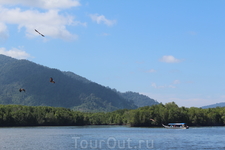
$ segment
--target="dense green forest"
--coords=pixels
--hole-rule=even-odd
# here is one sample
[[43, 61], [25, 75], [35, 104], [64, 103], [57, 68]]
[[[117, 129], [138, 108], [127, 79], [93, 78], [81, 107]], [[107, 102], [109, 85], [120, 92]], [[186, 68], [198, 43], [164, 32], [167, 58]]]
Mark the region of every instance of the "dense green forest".
[[[69, 108], [74, 110], [83, 111], [95, 112], [99, 111], [103, 111], [107, 112], [125, 108], [129, 109], [133, 109], [137, 108], [133, 101], [124, 98], [120, 96], [115, 92], [111, 89], [90, 81], [74, 73], [70, 72], [64, 72], [57, 69], [50, 68], [31, 62], [27, 60], [19, 60], [5, 56], [0, 54], [0, 104], [17, 104], [31, 106], [43, 106], [62, 107]], [[50, 77], [54, 78], [55, 84], [49, 82]], [[19, 92], [19, 88], [24, 88], [27, 92]]]
[[[148, 105], [159, 104], [156, 101], [138, 93], [130, 92], [122, 93], [108, 87], [103, 86], [91, 81], [72, 72], [66, 71], [61, 71], [53, 68], [49, 68], [32, 62], [27, 60], [19, 60], [0, 54], [0, 104], [17, 104], [31, 106], [42, 106], [63, 107], [68, 108], [79, 111], [86, 112], [98, 112], [102, 111], [107, 112], [113, 111], [119, 109], [133, 109], [144, 106]], [[55, 84], [49, 82], [50, 77], [54, 78]], [[27, 92], [19, 92], [19, 88], [24, 88]]]
[[[9, 105], [0, 105], [0, 126], [69, 126], [92, 125], [110, 125], [114, 124], [121, 125], [128, 125], [136, 127], [142, 126], [151, 127], [157, 126], [161, 126], [162, 123], [166, 124], [170, 122], [184, 122], [191, 126], [204, 126], [225, 125], [225, 107], [209, 108], [205, 109], [193, 107], [189, 108], [183, 107], [178, 107], [174, 102], [170, 102], [172, 103], [154, 105], [152, 106], [147, 106], [136, 109], [122, 109], [111, 112], [98, 112], [96, 113], [75, 111], [67, 108], [56, 107], [38, 106]], [[150, 119], [154, 119], [156, 121], [151, 121]]]

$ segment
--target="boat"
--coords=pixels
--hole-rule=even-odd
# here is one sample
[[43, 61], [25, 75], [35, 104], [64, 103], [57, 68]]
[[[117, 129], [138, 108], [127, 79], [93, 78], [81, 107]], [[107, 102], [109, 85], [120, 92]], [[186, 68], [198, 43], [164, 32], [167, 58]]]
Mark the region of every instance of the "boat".
[[188, 129], [189, 127], [185, 124], [187, 123], [170, 123], [167, 125], [162, 124], [164, 128], [165, 127], [167, 129]]

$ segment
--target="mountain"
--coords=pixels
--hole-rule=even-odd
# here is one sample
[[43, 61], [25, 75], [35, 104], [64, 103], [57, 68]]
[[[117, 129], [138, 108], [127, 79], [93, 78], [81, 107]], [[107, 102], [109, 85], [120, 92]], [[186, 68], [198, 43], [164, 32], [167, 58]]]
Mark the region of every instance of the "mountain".
[[212, 108], [221, 107], [225, 107], [225, 102], [220, 102], [222, 103], [218, 103], [214, 104], [201, 107], [201, 108], [205, 109], [208, 108]]
[[[32, 106], [44, 106], [63, 107], [83, 111], [110, 111], [127, 108], [128, 109], [134, 109], [138, 107], [131, 101], [129, 101], [122, 97], [112, 90], [96, 83], [90, 81], [74, 73], [70, 72], [64, 72], [57, 69], [51, 68], [46, 67], [32, 62], [27, 60], [18, 60], [4, 55], [0, 55], [0, 104], [18, 104]], [[54, 79], [55, 83], [48, 82], [51, 76]], [[19, 88], [24, 88], [26, 91], [19, 92]]]
[[139, 107], [142, 107], [147, 106], [156, 105], [160, 103], [156, 101], [157, 100], [152, 99], [145, 95], [137, 93], [138, 92], [134, 92], [128, 91], [129, 92], [122, 93], [118, 92], [122, 97], [126, 99], [135, 102], [133, 103]]

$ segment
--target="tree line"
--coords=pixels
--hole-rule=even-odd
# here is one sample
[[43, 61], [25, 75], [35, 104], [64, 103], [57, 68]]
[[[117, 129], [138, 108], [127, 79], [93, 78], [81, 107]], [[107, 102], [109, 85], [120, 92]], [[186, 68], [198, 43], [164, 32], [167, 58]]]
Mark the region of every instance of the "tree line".
[[144, 126], [149, 127], [157, 126], [161, 126], [170, 122], [184, 122], [191, 126], [206, 126], [225, 125], [225, 107], [209, 108], [205, 109], [194, 107], [189, 108], [183, 107], [179, 107], [173, 102], [165, 104], [165, 105], [161, 103], [157, 105], [141, 107], [137, 109], [120, 109], [115, 111], [109, 112], [94, 112], [96, 113], [75, 111], [67, 108], [58, 107], [38, 106], [9, 105], [0, 105], [0, 126], [70, 126], [93, 125], [128, 125], [136, 127]]

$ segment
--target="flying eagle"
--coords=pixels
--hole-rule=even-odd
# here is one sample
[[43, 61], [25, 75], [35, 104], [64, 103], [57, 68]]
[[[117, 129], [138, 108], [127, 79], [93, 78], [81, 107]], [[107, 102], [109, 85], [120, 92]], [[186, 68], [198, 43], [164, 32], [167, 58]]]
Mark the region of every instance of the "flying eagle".
[[52, 77], [50, 77], [50, 81], [51, 83], [55, 83], [55, 82]]
[[35, 31], [39, 34], [44, 37], [44, 35], [40, 33], [40, 32], [35, 29]]
[[25, 89], [21, 88], [19, 90], [20, 92], [24, 91], [25, 93]]

